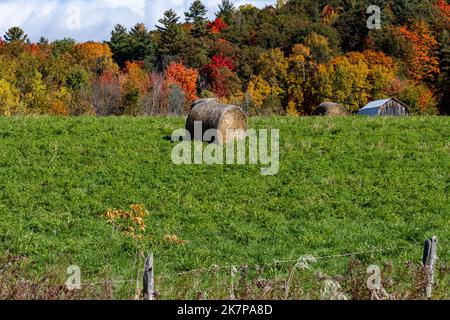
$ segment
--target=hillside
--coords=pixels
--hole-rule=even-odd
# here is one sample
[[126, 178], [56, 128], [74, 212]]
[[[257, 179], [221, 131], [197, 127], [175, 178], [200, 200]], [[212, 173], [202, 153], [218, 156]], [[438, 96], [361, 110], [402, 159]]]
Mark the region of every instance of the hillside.
[[[440, 263], [449, 263], [450, 207], [450, 119], [442, 117], [376, 118], [349, 117], [345, 118], [285, 117], [251, 118], [250, 125], [254, 128], [279, 128], [281, 139], [280, 171], [277, 176], [267, 177], [260, 175], [260, 166], [241, 166], [173, 165], [170, 156], [174, 144], [169, 138], [173, 130], [184, 127], [184, 119], [173, 117], [140, 118], [122, 117], [98, 118], [12, 117], [0, 119], [0, 251], [28, 257], [31, 263], [28, 268], [39, 276], [51, 269], [64, 278], [67, 266], [74, 264], [80, 266], [84, 280], [115, 279], [133, 279], [142, 265], [143, 257], [139, 253], [154, 252], [157, 277], [163, 297], [194, 297], [194, 292], [174, 293], [170, 283], [178, 281], [177, 273], [213, 265], [269, 264], [277, 260], [297, 259], [306, 254], [321, 256], [375, 250], [372, 254], [360, 257], [364, 263], [391, 261], [398, 267], [408, 261], [420, 261], [423, 241], [434, 234], [440, 238]], [[150, 214], [145, 220], [148, 229], [143, 234], [148, 240], [132, 239], [109, 224], [102, 213], [109, 209], [127, 209], [132, 204], [143, 204]], [[323, 271], [332, 274], [342, 272], [348, 259], [334, 259], [320, 265]], [[164, 240], [168, 234], [189, 242], [183, 245]], [[277, 275], [277, 268], [269, 270]]]
[[107, 24], [101, 26], [110, 30], [110, 39], [99, 39], [93, 26], [85, 25], [84, 30], [90, 32], [97, 41], [80, 42], [73, 38], [79, 33], [64, 29], [64, 37], [50, 41], [45, 33], [40, 39], [30, 39], [27, 32], [37, 32], [8, 24], [0, 40], [0, 116], [47, 115], [59, 116], [74, 115], [123, 116], [186, 115], [196, 99], [214, 97], [240, 106], [251, 116], [280, 115], [314, 116], [321, 102], [330, 101], [342, 104], [352, 115], [371, 101], [394, 96], [406, 104], [413, 115], [450, 115], [450, 5], [447, 0], [351, 0], [266, 0], [254, 2], [210, 1], [193, 0], [177, 3], [186, 5], [186, 11], [165, 10], [151, 2], [146, 2], [152, 14], [124, 25], [122, 20], [111, 16]]

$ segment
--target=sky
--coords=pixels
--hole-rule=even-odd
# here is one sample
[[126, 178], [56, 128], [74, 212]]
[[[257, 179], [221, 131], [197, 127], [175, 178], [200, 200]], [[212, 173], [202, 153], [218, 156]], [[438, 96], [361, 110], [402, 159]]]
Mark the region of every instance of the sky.
[[[65, 37], [70, 37], [80, 41], [101, 41], [109, 39], [111, 31], [115, 24], [119, 23], [129, 28], [140, 22], [144, 22], [151, 30], [166, 10], [171, 8], [184, 18], [183, 13], [188, 9], [192, 0], [98, 0], [94, 1], [86, 0], [0, 0], [0, 33], [1, 37], [11, 26], [19, 26], [24, 30], [32, 41], [38, 41], [40, 37], [44, 36], [50, 40], [61, 39]], [[235, 6], [250, 3], [258, 7], [263, 7], [267, 4], [273, 4], [276, 0], [234, 0]], [[221, 0], [202, 0], [208, 10], [208, 17], [213, 17]]]

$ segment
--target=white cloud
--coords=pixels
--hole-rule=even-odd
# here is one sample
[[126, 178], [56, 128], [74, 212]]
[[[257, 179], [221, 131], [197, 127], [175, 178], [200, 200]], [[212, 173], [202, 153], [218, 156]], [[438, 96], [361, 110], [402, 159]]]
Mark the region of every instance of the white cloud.
[[[192, 0], [99, 0], [95, 1], [83, 0], [0, 0], [0, 34], [4, 34], [9, 27], [16, 26], [21, 26], [34, 42], [42, 35], [52, 40], [70, 36], [80, 41], [95, 40], [107, 40], [115, 24], [120, 23], [129, 28], [139, 22], [144, 22], [149, 28], [153, 28], [158, 19], [162, 17], [164, 11], [173, 8], [181, 17], [189, 6]], [[234, 4], [239, 5], [249, 2], [259, 7], [275, 2], [275, 0], [236, 0]], [[208, 9], [208, 14], [211, 18], [217, 10], [217, 6], [220, 0], [203, 0]], [[80, 10], [73, 10], [74, 6]]]

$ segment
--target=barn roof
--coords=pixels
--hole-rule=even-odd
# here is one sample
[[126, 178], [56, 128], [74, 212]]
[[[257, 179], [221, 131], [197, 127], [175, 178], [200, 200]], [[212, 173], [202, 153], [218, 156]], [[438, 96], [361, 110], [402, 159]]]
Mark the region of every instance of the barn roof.
[[360, 110], [365, 110], [374, 108], [378, 108], [382, 106], [394, 98], [387, 98], [389, 99], [385, 99], [373, 101], [369, 103], [364, 107]]
[[366, 110], [370, 109], [379, 108], [384, 105], [388, 102], [392, 100], [393, 100], [404, 107], [408, 110], [408, 108], [404, 103], [397, 99], [393, 97], [389, 98], [380, 100], [373, 101], [369, 103], [364, 107], [361, 109], [359, 110]]

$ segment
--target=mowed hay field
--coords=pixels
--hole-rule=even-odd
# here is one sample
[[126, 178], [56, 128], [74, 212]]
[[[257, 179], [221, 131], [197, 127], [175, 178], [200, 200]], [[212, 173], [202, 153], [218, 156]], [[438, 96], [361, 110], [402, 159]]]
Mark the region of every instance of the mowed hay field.
[[[0, 251], [28, 257], [27, 270], [38, 277], [50, 271], [65, 280], [68, 265], [79, 265], [83, 281], [137, 279], [143, 265], [143, 253], [154, 252], [156, 284], [162, 298], [195, 298], [202, 285], [207, 286], [207, 275], [199, 274], [184, 280], [185, 292], [178, 291], [180, 272], [217, 265], [273, 265], [265, 268], [270, 277], [282, 276], [286, 270], [273, 266], [274, 260], [294, 260], [308, 253], [316, 257], [374, 250], [358, 258], [365, 264], [390, 262], [398, 269], [408, 261], [420, 262], [423, 241], [434, 235], [439, 237], [439, 263], [449, 263], [450, 209], [450, 117], [371, 118], [359, 117], [329, 118], [307, 117], [303, 118], [275, 117], [249, 119], [250, 127], [257, 129], [281, 129], [280, 170], [277, 176], [261, 176], [261, 166], [241, 165], [174, 165], [171, 160], [172, 148], [176, 145], [169, 138], [174, 130], [185, 126], [184, 118], [157, 117], [153, 118], [99, 118], [13, 117], [0, 119]], [[103, 213], [109, 209], [128, 209], [130, 204], [143, 204], [150, 214], [146, 219], [145, 239], [133, 239], [108, 223]], [[317, 262], [314, 268], [328, 274], [339, 274], [345, 271], [349, 259], [337, 258]], [[136, 283], [117, 287], [117, 298], [129, 298]], [[169, 234], [188, 241], [184, 246], [164, 239]]]

